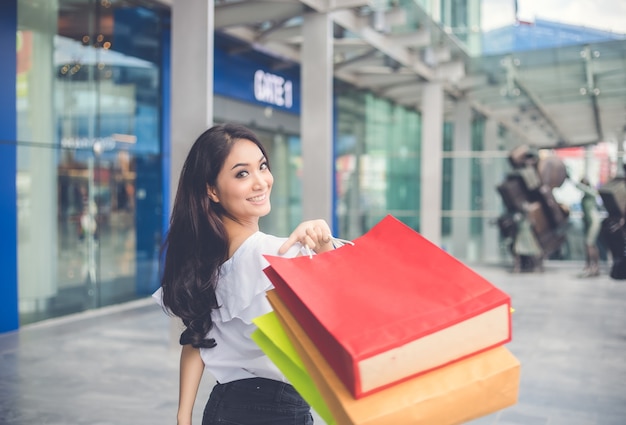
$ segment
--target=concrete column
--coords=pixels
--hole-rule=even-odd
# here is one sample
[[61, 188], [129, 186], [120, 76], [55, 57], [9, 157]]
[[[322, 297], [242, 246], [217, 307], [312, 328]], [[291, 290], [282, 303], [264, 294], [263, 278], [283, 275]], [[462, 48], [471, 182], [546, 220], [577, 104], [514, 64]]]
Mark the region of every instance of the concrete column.
[[333, 215], [333, 91], [333, 69], [332, 65], [333, 49], [332, 22], [327, 14], [310, 13], [305, 15], [302, 29], [303, 41], [301, 55], [301, 132], [303, 165], [302, 190], [302, 203], [303, 219], [324, 218], [330, 225]]
[[[175, 198], [181, 169], [190, 148], [200, 134], [213, 124], [213, 85], [214, 63], [214, 0], [186, 0], [172, 2], [171, 59], [171, 134], [170, 183], [169, 204], [171, 209]], [[178, 349], [178, 339], [183, 328], [180, 319], [171, 319], [170, 334], [170, 346], [174, 349]]]
[[186, 0], [172, 2], [171, 92], [171, 157], [170, 180], [170, 207], [173, 203], [181, 169], [190, 147], [199, 135], [213, 124], [213, 85], [214, 63], [214, 0]]
[[499, 230], [497, 225], [490, 223], [501, 213], [500, 209], [501, 199], [495, 187], [503, 181], [505, 173], [508, 169], [507, 161], [495, 155], [499, 152], [498, 129], [498, 123], [493, 119], [487, 119], [485, 122], [484, 137], [484, 151], [488, 153], [487, 157], [482, 162], [482, 190], [483, 196], [481, 209], [489, 214], [483, 217], [483, 231], [481, 243], [481, 262], [496, 264], [500, 261], [499, 239]]
[[443, 121], [443, 109], [444, 95], [442, 83], [437, 82], [427, 83], [423, 92], [421, 109], [422, 117], [421, 183], [420, 210], [420, 233], [437, 246], [441, 246], [441, 229], [442, 179]]
[[[450, 250], [452, 255], [465, 260], [469, 259], [469, 249], [471, 238], [470, 232], [471, 190], [471, 158], [468, 154], [458, 158], [453, 158], [452, 175], [452, 210], [458, 212], [460, 216], [454, 217], [452, 224], [451, 246]], [[454, 119], [453, 152], [468, 152], [472, 151], [471, 140], [472, 111], [469, 102], [465, 99], [461, 99], [455, 104]]]

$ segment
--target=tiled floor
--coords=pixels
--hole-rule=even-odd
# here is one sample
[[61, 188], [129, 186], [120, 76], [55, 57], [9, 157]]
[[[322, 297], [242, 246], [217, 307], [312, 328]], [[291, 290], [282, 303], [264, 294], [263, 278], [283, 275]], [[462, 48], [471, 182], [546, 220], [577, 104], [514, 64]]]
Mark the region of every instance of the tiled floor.
[[[19, 332], [0, 335], [0, 425], [46, 425], [154, 425], [175, 423], [178, 379], [178, 347], [169, 346], [170, 320], [147, 299], [23, 327]], [[515, 406], [474, 421], [471, 425], [626, 425], [626, 281], [615, 281], [604, 275], [598, 278], [580, 279], [576, 277], [579, 265], [548, 264], [544, 273], [514, 275], [501, 268], [475, 268], [478, 272], [511, 295], [516, 311], [513, 316], [514, 339], [507, 347], [521, 360], [522, 372], [519, 401]], [[193, 424], [199, 425], [203, 406], [212, 384], [209, 376], [202, 382]]]

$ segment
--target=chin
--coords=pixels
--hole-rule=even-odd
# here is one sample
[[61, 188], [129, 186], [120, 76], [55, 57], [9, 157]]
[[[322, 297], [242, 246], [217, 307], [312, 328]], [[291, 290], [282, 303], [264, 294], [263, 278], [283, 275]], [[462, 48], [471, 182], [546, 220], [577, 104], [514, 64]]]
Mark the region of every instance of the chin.
[[271, 206], [268, 204], [264, 211], [260, 213], [260, 217], [264, 217], [268, 215], [271, 211]]

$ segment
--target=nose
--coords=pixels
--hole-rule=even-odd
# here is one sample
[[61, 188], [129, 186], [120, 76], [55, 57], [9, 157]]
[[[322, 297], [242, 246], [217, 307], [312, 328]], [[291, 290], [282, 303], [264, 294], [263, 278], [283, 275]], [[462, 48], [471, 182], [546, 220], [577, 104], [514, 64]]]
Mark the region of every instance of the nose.
[[266, 188], [268, 185], [267, 181], [264, 175], [264, 174], [258, 172], [254, 174], [254, 179], [253, 188], [256, 190], [260, 190]]

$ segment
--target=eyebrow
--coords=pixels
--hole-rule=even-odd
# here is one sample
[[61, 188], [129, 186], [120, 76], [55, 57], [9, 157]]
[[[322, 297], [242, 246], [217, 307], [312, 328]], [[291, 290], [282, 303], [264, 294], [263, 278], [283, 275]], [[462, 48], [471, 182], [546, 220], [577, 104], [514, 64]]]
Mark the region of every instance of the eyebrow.
[[[237, 163], [230, 169], [232, 170], [238, 167], [244, 167], [250, 165], [247, 163]], [[264, 155], [263, 154], [258, 162], [259, 163], [263, 162], [266, 159]]]

